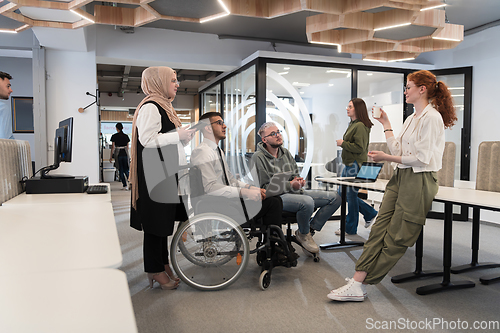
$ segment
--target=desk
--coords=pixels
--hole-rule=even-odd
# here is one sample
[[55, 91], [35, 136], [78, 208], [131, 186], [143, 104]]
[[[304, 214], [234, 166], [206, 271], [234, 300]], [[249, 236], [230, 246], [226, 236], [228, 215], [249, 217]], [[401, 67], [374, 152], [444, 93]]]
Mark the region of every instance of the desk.
[[[453, 204], [466, 204], [481, 209], [486, 209], [500, 211], [500, 193], [494, 192], [482, 191], [449, 187], [439, 187], [439, 190], [434, 200], [445, 204], [444, 236], [443, 257], [443, 279], [441, 283], [421, 287], [417, 289], [417, 294], [424, 295], [446, 290], [468, 288], [475, 287], [474, 283], [469, 281], [450, 282], [451, 268], [452, 244], [452, 226]], [[388, 180], [378, 180], [374, 183], [355, 183], [343, 182], [335, 178], [317, 178], [321, 181], [339, 185], [345, 186], [353, 186], [369, 190], [384, 191]], [[343, 223], [345, 228], [345, 211], [343, 211]], [[345, 197], [343, 197], [342, 206], [345, 207]], [[342, 229], [341, 237], [345, 231]]]
[[25, 192], [3, 203], [2, 206], [15, 205], [49, 204], [54, 203], [58, 204], [77, 203], [111, 202], [111, 195], [110, 184], [98, 184], [100, 185], [108, 185], [108, 192], [104, 194], [71, 193], [63, 193], [41, 194], [26, 194]]
[[323, 244], [319, 246], [322, 250], [327, 250], [337, 248], [343, 248], [356, 246], [360, 246], [364, 245], [364, 242], [348, 241], [345, 240], [346, 206], [346, 196], [347, 186], [352, 186], [363, 189], [375, 191], [384, 192], [387, 184], [389, 180], [377, 180], [376, 182], [368, 183], [355, 183], [343, 181], [338, 178], [317, 177], [316, 180], [322, 182], [339, 185], [343, 186], [342, 187], [342, 196], [341, 194], [342, 202], [341, 206], [340, 227], [340, 241], [335, 243]]
[[35, 275], [18, 272], [11, 272], [12, 274], [0, 276], [0, 332], [14, 332], [65, 333], [112, 332], [133, 333], [137, 332], [137, 328], [125, 273], [114, 269], [89, 269], [87, 270], [52, 272], [39, 272]]
[[30, 272], [41, 272], [111, 267], [115, 268], [120, 266], [122, 262], [122, 256], [112, 206], [109, 202], [94, 203], [70, 203], [62, 204], [6, 205], [0, 207], [0, 275], [15, 273], [17, 275]]

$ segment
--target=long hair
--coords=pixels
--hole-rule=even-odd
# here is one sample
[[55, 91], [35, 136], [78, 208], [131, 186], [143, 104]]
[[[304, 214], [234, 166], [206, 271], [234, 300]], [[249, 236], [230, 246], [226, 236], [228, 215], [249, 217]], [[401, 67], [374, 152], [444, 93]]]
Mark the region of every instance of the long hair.
[[363, 99], [359, 98], [355, 98], [351, 100], [353, 104], [355, 112], [356, 118], [360, 120], [366, 127], [371, 128], [373, 125], [369, 118], [366, 105]]
[[427, 90], [427, 95], [430, 102], [442, 116], [445, 128], [451, 128], [458, 119], [456, 113], [453, 103], [453, 99], [449, 90], [445, 83], [441, 81], [437, 81], [436, 76], [429, 71], [425, 70], [422, 70], [415, 72], [408, 75], [407, 80], [413, 82], [417, 86], [425, 86]]

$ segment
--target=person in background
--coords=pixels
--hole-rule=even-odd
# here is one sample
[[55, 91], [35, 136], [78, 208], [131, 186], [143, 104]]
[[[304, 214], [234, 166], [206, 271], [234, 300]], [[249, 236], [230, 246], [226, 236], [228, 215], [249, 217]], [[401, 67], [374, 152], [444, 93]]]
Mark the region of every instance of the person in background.
[[118, 167], [119, 175], [121, 181], [123, 185], [123, 189], [128, 190], [129, 188], [127, 182], [129, 175], [129, 164], [128, 147], [130, 140], [128, 136], [123, 131], [123, 123], [117, 123], [116, 126], [117, 133], [113, 134], [111, 138], [112, 146], [111, 150], [112, 154], [109, 161], [111, 162], [113, 157], [115, 158], [115, 161]]
[[453, 126], [457, 119], [450, 92], [445, 84], [439, 80], [429, 71], [421, 70], [408, 75], [404, 94], [407, 103], [414, 105], [415, 112], [405, 120], [401, 133], [395, 137], [387, 114], [382, 110], [380, 118], [375, 118], [383, 125], [387, 143], [391, 153], [390, 155], [380, 151], [369, 152], [368, 156], [376, 162], [385, 161], [392, 162], [395, 169], [394, 174], [387, 184], [378, 215], [355, 268], [356, 272], [346, 285], [330, 292], [327, 297], [336, 301], [363, 301], [367, 296], [365, 284], [378, 284], [405, 253], [407, 248], [414, 245], [419, 236], [434, 198], [438, 191], [437, 171], [441, 169], [445, 142], [445, 129]]
[[[319, 248], [312, 236], [312, 232], [320, 231], [326, 222], [341, 205], [341, 199], [337, 192], [332, 191], [312, 190], [304, 190], [305, 180], [299, 176], [298, 168], [294, 158], [286, 148], [282, 147], [283, 141], [280, 131], [274, 122], [266, 122], [260, 128], [258, 133], [263, 141], [257, 144], [257, 149], [252, 158], [252, 164], [256, 167], [260, 184], [261, 187], [266, 189], [269, 185], [271, 178], [275, 173], [291, 171], [292, 175], [290, 180], [286, 185], [286, 189], [285, 193], [281, 195], [284, 210], [290, 212], [296, 212], [298, 228], [295, 234], [297, 239], [305, 250], [312, 253], [319, 253]], [[320, 208], [313, 217], [312, 216], [316, 208]]]
[[[365, 102], [359, 98], [355, 98], [348, 102], [347, 111], [347, 115], [351, 120], [347, 129], [343, 136], [343, 139], [336, 140], [337, 146], [342, 147], [342, 161], [345, 166], [342, 171], [341, 177], [352, 177], [356, 176], [363, 162], [367, 162], [367, 157], [369, 141], [369, 135], [373, 124], [369, 118]], [[359, 213], [362, 214], [365, 220], [365, 228], [369, 227], [375, 219], [377, 212], [374, 208], [358, 197], [358, 188], [354, 187], [347, 187], [346, 195], [348, 206], [348, 213], [346, 219], [346, 228], [345, 232], [350, 235], [356, 235], [359, 219]], [[340, 228], [334, 233], [340, 235]], [[339, 186], [339, 195], [341, 195], [341, 187]]]
[[[9, 108], [0, 107], [0, 139], [14, 139], [12, 128], [12, 115]], [[11, 93], [13, 92], [10, 81], [13, 77], [7, 73], [0, 71], [0, 100], [8, 100]]]
[[[149, 67], [143, 71], [142, 76], [141, 87], [146, 96], [138, 106], [134, 115], [132, 133], [130, 174], [129, 178], [131, 189], [131, 214], [130, 221], [131, 227], [144, 232], [143, 252], [144, 266], [151, 288], [155, 281], [159, 283], [162, 289], [176, 289], [180, 279], [174, 275], [169, 265], [167, 237], [173, 233], [175, 221], [187, 221], [187, 216], [182, 197], [179, 192], [177, 170], [165, 176], [166, 184], [171, 187], [162, 189], [160, 196], [176, 198], [170, 202], [159, 202], [151, 197], [154, 193], [152, 188], [148, 188], [149, 175], [145, 170], [151, 167], [152, 163], [169, 162], [178, 166], [187, 165], [184, 147], [193, 137], [194, 131], [181, 126], [181, 122], [171, 103], [176, 95], [179, 84], [175, 71], [168, 67]], [[170, 152], [157, 161], [143, 158], [148, 151], [155, 153], [158, 157], [160, 148], [162, 153]]]

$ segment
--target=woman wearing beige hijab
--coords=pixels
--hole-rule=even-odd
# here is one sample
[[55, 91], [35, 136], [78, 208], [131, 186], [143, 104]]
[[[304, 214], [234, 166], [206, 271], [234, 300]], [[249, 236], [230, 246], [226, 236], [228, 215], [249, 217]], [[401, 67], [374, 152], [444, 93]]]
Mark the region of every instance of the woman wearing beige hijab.
[[[192, 139], [194, 131], [181, 127], [181, 123], [171, 103], [175, 97], [179, 84], [175, 70], [167, 67], [150, 67], [143, 71], [141, 86], [146, 96], [138, 106], [134, 115], [131, 150], [130, 180], [132, 193], [130, 222], [132, 227], [144, 232], [143, 253], [145, 271], [152, 288], [155, 281], [159, 283], [162, 289], [174, 289], [178, 286], [179, 280], [173, 273], [168, 263], [168, 245], [167, 236], [172, 235], [175, 221], [183, 221], [187, 219], [185, 208], [178, 189], [178, 167], [187, 164], [183, 146]], [[160, 174], [155, 174], [154, 170], [165, 170]]]

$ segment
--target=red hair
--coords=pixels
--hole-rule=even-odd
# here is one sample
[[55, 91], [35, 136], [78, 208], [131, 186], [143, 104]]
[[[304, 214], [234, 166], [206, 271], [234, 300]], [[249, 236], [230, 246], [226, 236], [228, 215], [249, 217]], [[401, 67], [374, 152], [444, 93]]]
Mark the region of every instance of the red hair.
[[445, 128], [451, 128], [458, 119], [456, 113], [450, 91], [444, 82], [441, 81], [437, 81], [436, 76], [429, 71], [425, 70], [422, 70], [415, 72], [408, 75], [407, 80], [413, 82], [417, 86], [426, 86], [428, 97], [430, 101], [436, 109], [442, 116]]

